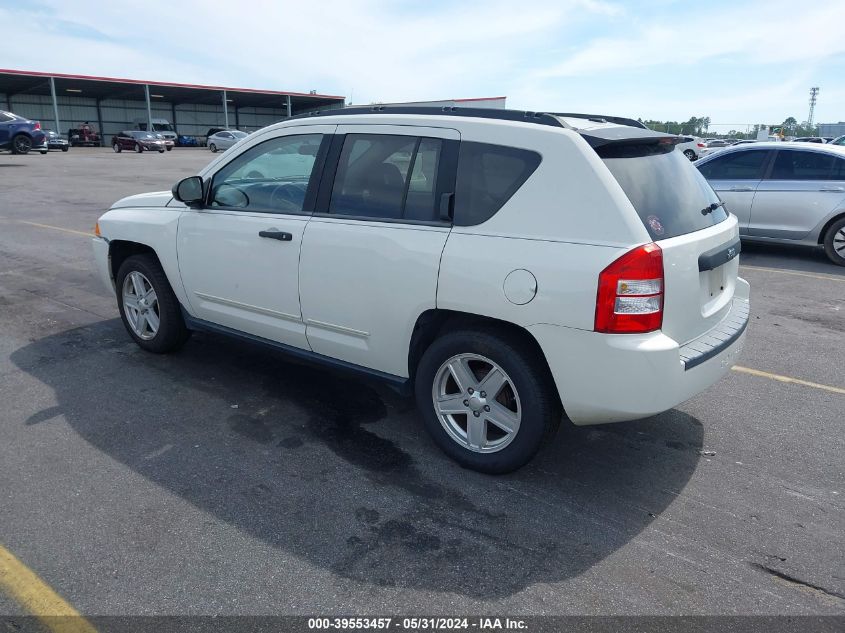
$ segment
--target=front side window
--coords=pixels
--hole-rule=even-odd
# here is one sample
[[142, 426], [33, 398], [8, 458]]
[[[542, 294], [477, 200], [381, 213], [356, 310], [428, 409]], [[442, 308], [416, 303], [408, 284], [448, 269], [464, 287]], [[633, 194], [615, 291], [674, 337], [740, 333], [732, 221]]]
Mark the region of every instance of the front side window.
[[835, 157], [829, 154], [818, 152], [780, 150], [777, 155], [769, 179], [774, 180], [831, 180]]
[[768, 153], [767, 149], [753, 149], [723, 155], [697, 167], [703, 176], [708, 180], [753, 180], [761, 178], [764, 164]]
[[210, 206], [265, 212], [286, 213], [295, 213], [303, 211], [307, 191], [323, 136], [319, 133], [276, 138], [257, 145], [244, 152], [221, 169], [213, 178], [210, 197]]
[[489, 219], [508, 201], [533, 173], [541, 162], [541, 156], [533, 151], [504, 146], [462, 141], [460, 147], [457, 174], [454, 217], [456, 225], [467, 226], [479, 224]]
[[329, 207], [329, 213], [385, 219], [427, 221], [435, 221], [435, 192], [442, 142], [438, 139], [396, 135], [349, 134], [345, 138], [339, 159]]

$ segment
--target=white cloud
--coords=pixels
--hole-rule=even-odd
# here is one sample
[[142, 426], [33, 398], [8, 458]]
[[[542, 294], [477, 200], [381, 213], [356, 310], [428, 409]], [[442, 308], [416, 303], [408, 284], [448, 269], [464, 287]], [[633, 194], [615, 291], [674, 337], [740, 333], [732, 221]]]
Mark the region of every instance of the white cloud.
[[[536, 73], [538, 77], [558, 77], [601, 73], [605, 71], [667, 65], [691, 65], [718, 58], [730, 58], [739, 65], [775, 64], [817, 60], [845, 52], [845, 39], [834, 25], [845, 24], [845, 2], [838, 1], [797, 8], [793, 2], [777, 2], [755, 3], [725, 12], [703, 14], [694, 10], [684, 15], [675, 15], [659, 23], [636, 27], [632, 36], [595, 39], [586, 47]], [[711, 26], [699, 26], [707, 16], [715, 23]]]

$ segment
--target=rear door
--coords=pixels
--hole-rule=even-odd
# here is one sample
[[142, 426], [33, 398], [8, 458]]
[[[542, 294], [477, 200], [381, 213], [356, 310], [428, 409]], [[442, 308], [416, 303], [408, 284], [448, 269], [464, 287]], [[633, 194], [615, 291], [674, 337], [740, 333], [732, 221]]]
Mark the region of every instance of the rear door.
[[719, 199], [698, 170], [678, 151], [639, 154], [628, 149], [615, 157], [613, 148], [601, 148], [597, 150], [636, 210], [650, 236], [662, 248], [664, 264], [664, 310], [662, 331], [680, 344], [684, 344], [712, 329], [725, 317], [731, 306], [738, 274], [739, 233], [737, 220], [718, 205]]
[[771, 169], [759, 186], [753, 203], [748, 231], [749, 235], [795, 240], [802, 239], [834, 210], [840, 207], [845, 196], [845, 157], [836, 156], [830, 152], [785, 148], [778, 150]]
[[696, 165], [703, 176], [725, 204], [727, 210], [738, 218], [740, 234], [746, 233], [749, 226], [753, 201], [771, 154], [767, 148], [747, 148], [727, 151], [702, 164]]
[[408, 377], [408, 346], [418, 314], [435, 307], [440, 258], [451, 227], [448, 216], [441, 217], [441, 199], [447, 204], [454, 192], [455, 162], [459, 134], [456, 130], [409, 126], [369, 125], [338, 125], [321, 184], [316, 210], [304, 233], [300, 269], [300, 296], [308, 343], [317, 353], [396, 376]]

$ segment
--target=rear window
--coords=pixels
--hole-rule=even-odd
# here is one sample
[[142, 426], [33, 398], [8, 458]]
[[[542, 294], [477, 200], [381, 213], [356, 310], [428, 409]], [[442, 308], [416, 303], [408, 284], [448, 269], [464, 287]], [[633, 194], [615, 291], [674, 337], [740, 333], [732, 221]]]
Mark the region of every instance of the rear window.
[[533, 151], [498, 145], [461, 141], [459, 153], [455, 201], [454, 224], [461, 226], [477, 225], [489, 219], [505, 204], [533, 173], [541, 162], [541, 156]]
[[606, 146], [597, 150], [634, 207], [652, 239], [662, 240], [700, 230], [724, 221], [728, 216], [723, 207], [702, 214], [704, 209], [720, 201], [705, 179], [682, 153], [657, 145], [637, 145], [628, 150], [618, 146]]

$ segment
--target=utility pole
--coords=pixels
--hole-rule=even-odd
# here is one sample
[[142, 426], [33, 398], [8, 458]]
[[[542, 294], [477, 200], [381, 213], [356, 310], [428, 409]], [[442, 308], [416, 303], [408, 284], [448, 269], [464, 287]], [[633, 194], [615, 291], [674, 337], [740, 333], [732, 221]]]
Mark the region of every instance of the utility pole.
[[811, 129], [813, 128], [814, 115], [814, 111], [817, 100], [817, 96], [819, 92], [819, 87], [812, 87], [810, 90], [810, 96], [809, 103], [810, 107], [809, 112], [807, 123], [807, 127]]

